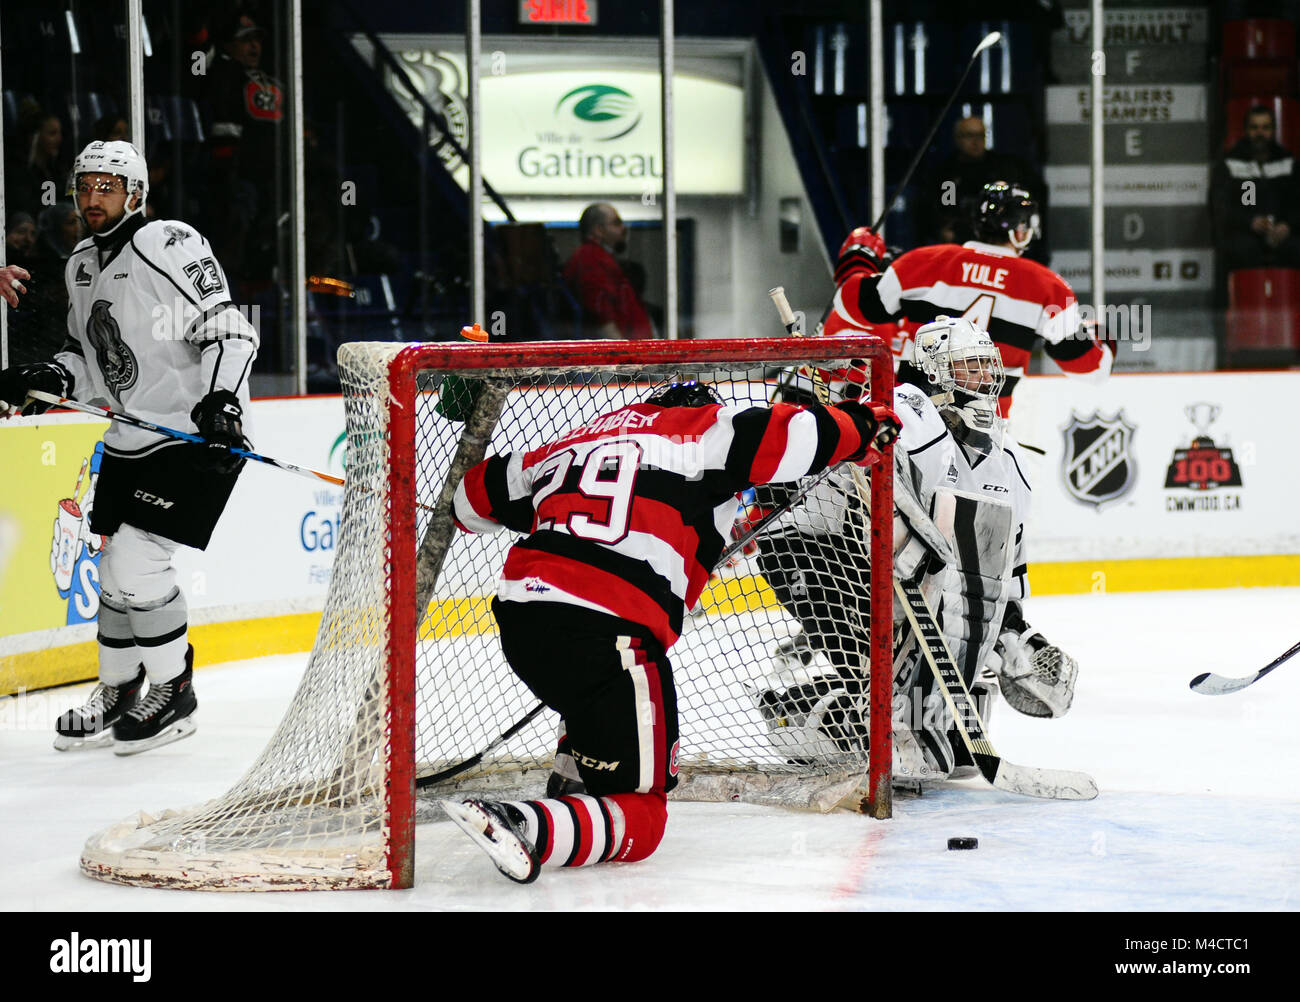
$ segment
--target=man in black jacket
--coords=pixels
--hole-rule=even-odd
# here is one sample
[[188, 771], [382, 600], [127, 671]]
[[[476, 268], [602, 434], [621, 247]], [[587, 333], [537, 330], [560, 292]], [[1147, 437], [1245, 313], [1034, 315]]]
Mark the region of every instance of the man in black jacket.
[[1300, 179], [1292, 154], [1275, 141], [1275, 122], [1272, 110], [1265, 106], [1256, 106], [1247, 111], [1244, 137], [1234, 145], [1216, 166], [1211, 193], [1211, 209], [1214, 217], [1216, 242], [1223, 252], [1227, 269], [1270, 267], [1300, 267], [1300, 240], [1296, 237], [1300, 222]]

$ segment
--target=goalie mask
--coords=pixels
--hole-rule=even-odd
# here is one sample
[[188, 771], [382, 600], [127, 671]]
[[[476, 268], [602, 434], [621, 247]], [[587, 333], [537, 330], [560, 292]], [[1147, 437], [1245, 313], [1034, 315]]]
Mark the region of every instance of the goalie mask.
[[715, 390], [710, 386], [691, 380], [691, 381], [672, 383], [655, 390], [645, 401], [662, 407], [698, 407], [723, 403]]
[[954, 414], [965, 426], [974, 431], [991, 433], [999, 421], [998, 398], [1006, 380], [999, 349], [989, 336], [964, 318], [950, 318], [942, 315], [917, 330], [913, 344], [914, 362], [931, 384], [931, 396], [940, 410]]
[[122, 179], [127, 197], [123, 216], [109, 229], [99, 232], [95, 236], [106, 236], [116, 230], [130, 217], [137, 214], [143, 216], [148, 192], [148, 169], [145, 159], [131, 143], [119, 140], [110, 142], [94, 141], [87, 145], [75, 159], [69, 181], [68, 194], [73, 197], [78, 215], [85, 221], [77, 191], [81, 176], [91, 174], [114, 175]]

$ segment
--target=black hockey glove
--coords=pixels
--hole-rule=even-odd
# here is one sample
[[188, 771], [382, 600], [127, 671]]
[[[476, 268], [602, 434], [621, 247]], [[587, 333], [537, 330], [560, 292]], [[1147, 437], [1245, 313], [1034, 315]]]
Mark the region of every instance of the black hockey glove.
[[197, 465], [204, 469], [227, 474], [236, 473], [246, 461], [231, 452], [230, 448], [248, 449], [248, 443], [242, 432], [242, 408], [236, 395], [229, 390], [218, 390], [205, 395], [192, 410], [191, 417], [199, 432], [208, 441], [195, 447], [194, 458]]
[[880, 404], [866, 404], [851, 399], [834, 405], [852, 419], [858, 430], [863, 443], [863, 448], [846, 459], [851, 462], [862, 462], [872, 449], [879, 450], [886, 448], [896, 440], [901, 429], [901, 423], [893, 411], [887, 406]]
[[54, 405], [41, 401], [27, 401], [28, 390], [37, 390], [63, 397], [70, 397], [73, 390], [74, 378], [67, 368], [59, 362], [42, 362], [16, 366], [0, 371], [0, 413], [6, 406], [27, 415], [43, 413]]

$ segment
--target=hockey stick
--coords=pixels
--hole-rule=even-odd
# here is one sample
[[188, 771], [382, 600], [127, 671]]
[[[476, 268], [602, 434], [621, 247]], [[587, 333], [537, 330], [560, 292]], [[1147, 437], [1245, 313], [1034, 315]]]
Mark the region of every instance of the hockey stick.
[[944, 118], [955, 101], [972, 69], [977, 58], [986, 50], [1001, 40], [1001, 32], [995, 31], [987, 35], [975, 48], [962, 75], [953, 89], [946, 103], [934, 122], [924, 141], [920, 144], [914, 157], [895, 189], [894, 195], [872, 227], [872, 231], [879, 232], [884, 220], [899, 199], [920, 163]]
[[995, 788], [1022, 795], [1048, 799], [1089, 800], [1096, 798], [1099, 792], [1094, 780], [1083, 772], [1018, 766], [1000, 757], [991, 745], [969, 689], [954, 662], [927, 602], [918, 585], [906, 585], [895, 579], [895, 591], [942, 693], [970, 756], [985, 779]]
[[481, 751], [456, 765], [451, 766], [431, 775], [417, 778], [415, 784], [417, 788], [426, 788], [444, 782], [477, 766], [487, 754], [495, 749], [520, 731], [547, 708], [545, 703], [539, 702], [528, 714], [504, 732]]
[[[196, 444], [211, 444], [202, 436], [155, 424], [125, 412], [115, 411], [37, 390], [28, 390], [28, 397], [53, 405], [127, 424], [167, 437]], [[233, 446], [227, 446], [228, 451], [236, 456], [270, 465], [279, 469], [313, 479], [341, 486], [346, 482], [341, 478], [264, 456]]]
[[1212, 673], [1203, 673], [1195, 677], [1189, 684], [1193, 691], [1207, 695], [1219, 695], [1232, 693], [1244, 689], [1269, 673], [1300, 652], [1299, 642], [1265, 667], [1248, 676], [1241, 678], [1230, 678]]

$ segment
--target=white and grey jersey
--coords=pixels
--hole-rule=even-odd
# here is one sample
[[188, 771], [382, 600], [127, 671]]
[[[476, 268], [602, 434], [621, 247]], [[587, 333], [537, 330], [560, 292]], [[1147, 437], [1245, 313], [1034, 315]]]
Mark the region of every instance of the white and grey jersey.
[[[249, 374], [260, 341], [256, 329], [234, 306], [227, 279], [208, 242], [192, 227], [174, 220], [155, 220], [137, 228], [126, 241], [111, 249], [100, 249], [91, 238], [78, 245], [67, 262], [65, 277], [69, 293], [68, 342], [56, 358], [74, 374], [73, 397], [86, 402], [97, 400], [160, 425], [194, 433], [190, 410], [208, 393], [221, 388], [235, 393], [248, 414]], [[123, 456], [140, 456], [175, 441], [120, 422], [113, 422], [104, 437], [106, 451]]]

